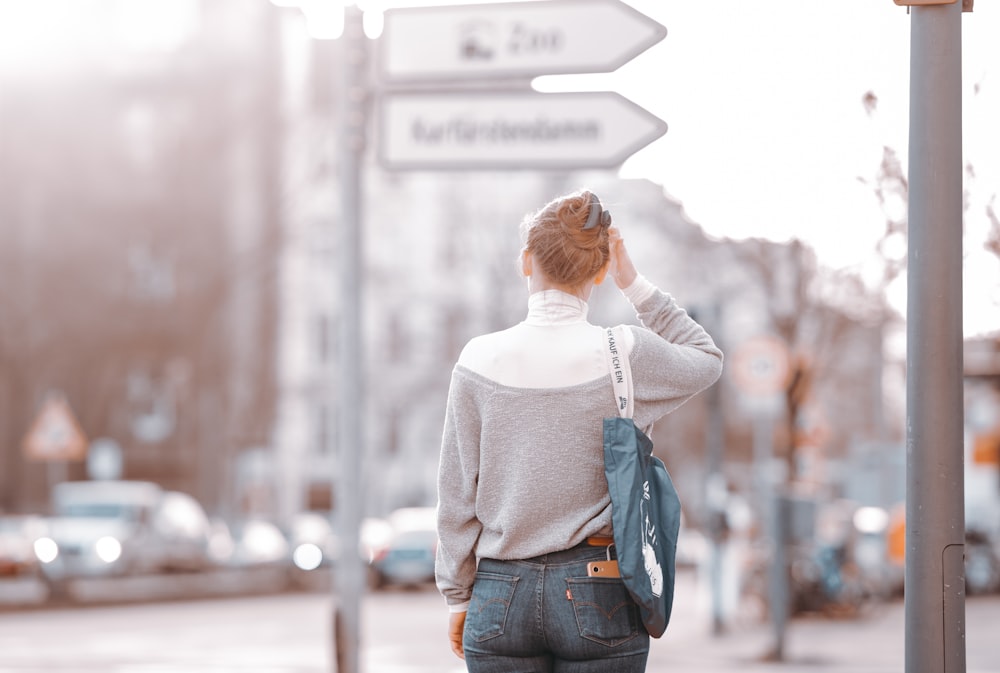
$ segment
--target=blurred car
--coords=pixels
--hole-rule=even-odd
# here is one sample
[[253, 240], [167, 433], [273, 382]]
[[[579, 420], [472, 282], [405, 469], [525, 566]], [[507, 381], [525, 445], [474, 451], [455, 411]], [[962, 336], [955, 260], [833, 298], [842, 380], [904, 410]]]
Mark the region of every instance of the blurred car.
[[[293, 516], [287, 532], [293, 566], [299, 570], [308, 571], [333, 565], [340, 557], [342, 551], [339, 536], [333, 528], [332, 514], [328, 512], [304, 511]], [[393, 527], [387, 520], [373, 517], [364, 517], [360, 523], [358, 542], [358, 554], [364, 563], [370, 565], [379, 551], [386, 548], [393, 535]]]
[[210, 530], [209, 545], [209, 556], [214, 565], [219, 566], [226, 566], [230, 565], [235, 549], [235, 541], [229, 526], [222, 518], [216, 517], [212, 517], [209, 521]]
[[40, 516], [32, 515], [0, 515], [0, 606], [18, 606], [37, 605], [45, 602], [50, 597], [50, 587], [41, 570], [41, 565], [34, 550], [34, 541], [44, 535], [45, 529], [44, 519]]
[[45, 524], [42, 517], [30, 515], [0, 515], [0, 578], [39, 577], [41, 573], [40, 562], [34, 550], [34, 541], [45, 534]]
[[366, 517], [361, 521], [360, 538], [360, 555], [370, 566], [377, 554], [389, 544], [393, 534], [393, 527], [386, 519], [375, 517]]
[[972, 529], [966, 531], [965, 540], [965, 570], [966, 592], [970, 595], [978, 595], [996, 593], [1000, 588], [1000, 557], [997, 553], [996, 546], [987, 534], [980, 530]]
[[292, 564], [298, 569], [306, 572], [329, 566], [337, 556], [339, 552], [336, 538], [328, 515], [313, 511], [305, 511], [295, 515], [290, 523], [288, 536], [291, 547]]
[[250, 518], [232, 525], [230, 529], [233, 542], [233, 548], [229, 565], [240, 568], [249, 568], [274, 566], [287, 567], [291, 558], [291, 548], [288, 538], [274, 522], [261, 518]]
[[205, 569], [212, 564], [211, 546], [214, 531], [210, 520], [201, 504], [193, 497], [188, 494], [177, 491], [165, 491], [153, 511], [152, 520], [152, 527], [158, 537], [166, 543], [166, 551], [160, 565], [163, 570], [197, 571]]
[[80, 481], [56, 484], [52, 493], [53, 516], [46, 520], [47, 533], [35, 541], [35, 553], [42, 562], [43, 572], [51, 579], [58, 580], [79, 577], [142, 574], [181, 570], [192, 571], [208, 567], [212, 561], [209, 552], [211, 525], [201, 505], [188, 494], [165, 490], [150, 481]]
[[394, 510], [387, 518], [387, 522], [395, 531], [414, 530], [436, 530], [436, 524], [437, 510], [433, 507], [405, 507]]
[[392, 531], [382, 546], [375, 550], [371, 563], [373, 585], [378, 588], [394, 585], [412, 586], [432, 582], [434, 578], [434, 564], [438, 540], [434, 508], [404, 508], [393, 512], [388, 520]]

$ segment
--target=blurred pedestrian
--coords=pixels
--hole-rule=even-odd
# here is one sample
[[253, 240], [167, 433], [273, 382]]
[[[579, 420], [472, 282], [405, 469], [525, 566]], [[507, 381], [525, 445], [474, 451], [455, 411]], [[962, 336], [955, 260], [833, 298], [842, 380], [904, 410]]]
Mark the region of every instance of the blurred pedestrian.
[[635, 425], [645, 428], [714, 382], [721, 373], [722, 354], [708, 334], [668, 295], [638, 274], [611, 216], [592, 192], [581, 191], [557, 198], [524, 220], [521, 265], [529, 290], [527, 318], [511, 328], [472, 339], [463, 350], [452, 374], [439, 467], [437, 583], [450, 609], [449, 636], [451, 647], [472, 673], [516, 671], [643, 672], [650, 644], [636, 606], [619, 578], [588, 576], [588, 562], [604, 560], [613, 553], [610, 498], [604, 468], [602, 419], [618, 415], [605, 354], [605, 329], [587, 321], [588, 300], [594, 287], [610, 277], [637, 312], [641, 326], [627, 327], [624, 347], [633, 367]]

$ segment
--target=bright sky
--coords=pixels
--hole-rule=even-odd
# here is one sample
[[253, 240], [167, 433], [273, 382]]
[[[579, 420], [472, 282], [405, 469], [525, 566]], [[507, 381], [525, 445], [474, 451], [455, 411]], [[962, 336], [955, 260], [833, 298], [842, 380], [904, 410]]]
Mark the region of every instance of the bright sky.
[[[611, 74], [539, 78], [535, 86], [546, 91], [615, 90], [665, 121], [670, 130], [626, 162], [621, 175], [652, 179], [683, 204], [689, 216], [712, 236], [739, 238], [757, 236], [782, 241], [797, 237], [814, 247], [825, 265], [873, 270], [874, 245], [886, 222], [867, 181], [878, 171], [883, 144], [895, 149], [906, 169], [908, 144], [910, 15], [891, 0], [770, 0], [766, 3], [735, 0], [623, 0], [667, 28], [667, 38]], [[976, 0], [974, 12], [963, 14], [964, 160], [974, 166], [976, 179], [966, 179], [970, 207], [966, 214], [965, 313], [967, 335], [1000, 330], [1000, 260], [981, 249], [989, 224], [984, 211], [991, 200], [1000, 212], [1000, 49], [995, 45], [1000, 29], [1000, 0]], [[26, 30], [24, 22], [0, 22], [0, 67], [5, 53], [16, 54], [19, 39], [35, 45], [47, 38], [51, 46], [65, 46], [75, 22], [35, 23], [36, 31]], [[135, 28], [143, 16], [156, 17], [156, 25], [181, 27], [198, 5], [192, 0], [128, 0], [136, 11], [122, 16], [120, 29]], [[476, 3], [491, 0], [364, 0], [362, 7], [389, 7]], [[31, 5], [15, 0], [0, 0], [0, 16], [28, 15]], [[332, 0], [271, 0], [274, 4], [303, 5], [313, 10], [337, 8]], [[879, 99], [875, 116], [866, 115], [861, 98], [870, 89]], [[79, 0], [62, 0], [62, 11], [85, 14], [89, 5]], [[892, 287], [890, 297], [901, 310], [905, 307], [905, 283]], [[150, 33], [148, 25], [141, 33], [143, 43], [155, 38], [167, 45], [173, 33]], [[171, 22], [161, 16], [168, 8], [176, 15]]]
[[[834, 267], [872, 268], [874, 244], [884, 228], [885, 218], [872, 192], [860, 179], [874, 180], [885, 144], [895, 149], [906, 171], [908, 143], [910, 15], [891, 0], [771, 0], [765, 4], [742, 0], [625, 0], [628, 4], [667, 27], [667, 38], [612, 74], [540, 78], [535, 85], [545, 91], [616, 90], [668, 123], [667, 134], [633, 156], [622, 169], [625, 177], [645, 177], [661, 184], [710, 235], [737, 238], [758, 236], [780, 241], [798, 237], [814, 247], [824, 263]], [[1000, 53], [995, 40], [1000, 31], [1000, 1], [977, 0], [974, 12], [963, 14], [964, 160], [975, 167], [976, 181], [966, 181], [971, 203], [966, 219], [966, 335], [1000, 329], [1000, 260], [981, 249], [989, 224], [983, 211], [992, 197], [1000, 211]], [[469, 0], [385, 0], [384, 6], [469, 4]], [[862, 96], [871, 89], [879, 99], [877, 112], [869, 117], [862, 104]], [[893, 303], [905, 309], [905, 282], [891, 289]]]

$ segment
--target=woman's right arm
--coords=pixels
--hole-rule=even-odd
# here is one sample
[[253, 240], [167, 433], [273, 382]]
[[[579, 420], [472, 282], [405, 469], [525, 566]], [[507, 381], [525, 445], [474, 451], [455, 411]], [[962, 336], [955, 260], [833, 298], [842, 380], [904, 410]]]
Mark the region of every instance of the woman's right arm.
[[632, 304], [642, 325], [660, 339], [644, 339], [644, 366], [633, 369], [633, 375], [645, 385], [637, 386], [636, 398], [653, 404], [652, 420], [672, 410], [716, 381], [721, 374], [723, 355], [705, 329], [697, 322], [669, 295], [659, 290], [637, 272], [618, 230], [614, 228], [609, 230], [611, 251], [611, 273], [617, 285]]

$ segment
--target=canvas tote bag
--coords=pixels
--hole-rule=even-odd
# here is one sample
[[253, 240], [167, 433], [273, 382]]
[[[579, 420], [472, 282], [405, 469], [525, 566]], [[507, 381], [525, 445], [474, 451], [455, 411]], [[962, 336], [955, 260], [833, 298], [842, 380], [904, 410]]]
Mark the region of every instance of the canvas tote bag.
[[606, 353], [619, 413], [619, 417], [603, 419], [603, 432], [605, 469], [612, 505], [613, 534], [620, 575], [627, 589], [639, 607], [643, 622], [650, 636], [658, 639], [665, 631], [670, 619], [674, 594], [676, 547], [680, 523], [681, 509], [679, 498], [663, 462], [652, 454], [652, 442], [643, 431], [634, 425], [631, 369], [623, 347], [623, 327], [606, 329], [607, 344]]

